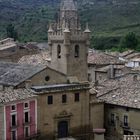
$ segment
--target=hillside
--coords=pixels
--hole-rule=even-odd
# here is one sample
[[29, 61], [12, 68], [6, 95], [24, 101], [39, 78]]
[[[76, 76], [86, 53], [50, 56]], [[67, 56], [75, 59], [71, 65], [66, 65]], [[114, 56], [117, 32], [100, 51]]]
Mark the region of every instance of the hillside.
[[[93, 32], [93, 34], [96, 39], [97, 42], [99, 38], [106, 40], [106, 38], [119, 38], [129, 32], [134, 32], [138, 35], [140, 35], [140, 1], [138, 0], [78, 0], [80, 18], [81, 18], [82, 25], [84, 25], [84, 23], [88, 21]], [[6, 26], [10, 23], [14, 23], [15, 27], [18, 32], [19, 40], [22, 41], [40, 41], [47, 40], [47, 30], [49, 21], [53, 20], [55, 18], [58, 7], [60, 0], [5, 0], [0, 0], [0, 38], [3, 38], [5, 36], [5, 32]]]

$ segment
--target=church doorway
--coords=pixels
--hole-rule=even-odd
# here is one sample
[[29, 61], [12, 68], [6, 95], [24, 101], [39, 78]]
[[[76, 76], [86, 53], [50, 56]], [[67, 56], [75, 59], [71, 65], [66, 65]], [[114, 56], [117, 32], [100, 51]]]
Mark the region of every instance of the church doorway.
[[68, 121], [62, 121], [58, 122], [58, 138], [63, 138], [68, 137]]

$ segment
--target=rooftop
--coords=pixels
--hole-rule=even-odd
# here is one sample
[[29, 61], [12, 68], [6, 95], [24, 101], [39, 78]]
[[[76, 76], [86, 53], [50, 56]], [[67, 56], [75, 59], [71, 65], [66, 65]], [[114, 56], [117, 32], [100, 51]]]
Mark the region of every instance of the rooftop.
[[0, 62], [0, 84], [3, 85], [12, 86], [16, 86], [21, 83], [23, 82], [34, 75], [35, 74], [46, 68], [46, 66], [35, 66], [29, 65], [25, 64], [27, 65], [12, 63], [4, 62]]
[[18, 63], [21, 64], [25, 64], [36, 65], [40, 64], [45, 65], [47, 65], [48, 61], [52, 61], [51, 60], [49, 53], [50, 52], [44, 51], [45, 52], [41, 51], [40, 53], [31, 55], [26, 55], [21, 58]]
[[1, 89], [0, 94], [0, 103], [2, 104], [16, 101], [28, 99], [36, 96], [34, 95], [33, 95], [31, 90], [27, 89], [18, 89], [6, 88], [3, 92]]
[[107, 103], [116, 105], [129, 107], [134, 108], [139, 108], [140, 110], [140, 93], [140, 74], [138, 73], [129, 73], [122, 76], [120, 76], [114, 79], [107, 80], [100, 84], [97, 88], [98, 93], [97, 95], [98, 99], [105, 101]]
[[41, 94], [54, 92], [63, 91], [68, 90], [66, 91], [70, 90], [68, 91], [74, 90], [89, 89], [89, 84], [87, 83], [78, 83], [80, 84], [76, 83], [78, 84], [62, 84], [52, 85], [38, 86], [33, 86], [32, 89], [33, 90], [35, 91], [35, 94]]
[[93, 64], [104, 65], [108, 64], [106, 65], [111, 64], [123, 64], [123, 61], [119, 60], [118, 57], [107, 54], [103, 52], [94, 51], [90, 51], [88, 55], [88, 64]]

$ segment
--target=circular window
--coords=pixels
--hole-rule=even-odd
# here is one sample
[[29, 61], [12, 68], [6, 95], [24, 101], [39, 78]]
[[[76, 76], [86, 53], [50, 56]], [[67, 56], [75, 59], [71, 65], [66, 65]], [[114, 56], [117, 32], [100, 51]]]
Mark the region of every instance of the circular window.
[[45, 78], [46, 81], [49, 81], [50, 79], [49, 75], [48, 77], [47, 75]]

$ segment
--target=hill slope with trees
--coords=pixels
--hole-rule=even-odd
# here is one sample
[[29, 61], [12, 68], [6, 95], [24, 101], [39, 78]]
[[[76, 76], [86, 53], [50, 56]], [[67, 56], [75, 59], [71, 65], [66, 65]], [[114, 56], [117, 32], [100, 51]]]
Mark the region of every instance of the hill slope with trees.
[[[77, 0], [78, 5], [79, 9], [79, 13], [83, 28], [85, 23], [88, 22], [92, 31], [93, 39], [92, 37], [92, 42], [94, 42], [92, 46], [96, 48], [103, 48], [101, 49], [111, 48], [117, 46], [119, 42], [121, 37], [124, 36], [130, 32], [134, 32], [138, 37], [140, 34], [140, 1], [138, 0]], [[49, 21], [53, 21], [56, 17], [56, 15], [59, 5], [60, 0], [4, 0], [0, 0], [0, 38], [6, 37], [7, 27], [12, 24], [18, 35], [18, 40], [22, 42], [33, 41], [47, 41], [47, 33], [48, 25]]]

